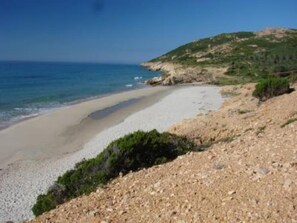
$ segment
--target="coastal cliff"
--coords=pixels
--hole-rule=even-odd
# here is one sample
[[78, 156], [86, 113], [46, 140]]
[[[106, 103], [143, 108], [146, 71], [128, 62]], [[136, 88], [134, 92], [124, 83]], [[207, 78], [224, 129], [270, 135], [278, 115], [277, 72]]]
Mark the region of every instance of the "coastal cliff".
[[279, 72], [284, 72], [293, 70], [297, 70], [296, 64], [297, 60], [296, 46], [297, 38], [297, 31], [293, 29], [277, 28], [279, 29], [266, 29], [260, 32], [247, 32], [227, 33], [208, 38], [202, 39], [186, 44], [148, 62], [141, 64], [149, 70], [161, 71], [162, 75], [145, 82], [150, 85], [172, 85], [182, 83], [188, 83], [197, 82], [217, 84], [223, 85], [245, 83], [256, 81], [261, 78], [277, 74]]

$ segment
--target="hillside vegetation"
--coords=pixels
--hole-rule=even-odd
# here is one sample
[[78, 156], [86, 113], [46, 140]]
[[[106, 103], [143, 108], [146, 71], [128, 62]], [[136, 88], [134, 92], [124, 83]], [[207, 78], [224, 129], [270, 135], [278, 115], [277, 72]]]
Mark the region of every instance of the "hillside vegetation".
[[[290, 72], [286, 74], [284, 72], [291, 71], [292, 74], [296, 75], [297, 65], [297, 31], [294, 29], [266, 29], [261, 32], [245, 32], [227, 33], [208, 38], [201, 39], [184, 45], [159, 57], [152, 60], [148, 64], [144, 64], [153, 69], [155, 68], [152, 65], [158, 64], [157, 69], [163, 70], [169, 75], [175, 75], [179, 72], [171, 72], [163, 68], [162, 64], [171, 64], [180, 65], [184, 67], [190, 67], [197, 68], [197, 75], [206, 74], [210, 75], [208, 81], [218, 81], [222, 84], [227, 83], [251, 82], [272, 75], [277, 75], [281, 72], [283, 76], [291, 75]], [[224, 73], [216, 80], [210, 80], [212, 77], [212, 73], [206, 70], [211, 67], [216, 68], [221, 67], [226, 69]], [[203, 68], [205, 71], [203, 74]]]

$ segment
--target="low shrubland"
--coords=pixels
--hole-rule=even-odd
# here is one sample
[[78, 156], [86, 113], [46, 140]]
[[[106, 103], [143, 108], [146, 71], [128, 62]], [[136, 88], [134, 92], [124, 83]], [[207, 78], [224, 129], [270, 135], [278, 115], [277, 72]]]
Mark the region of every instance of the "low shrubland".
[[131, 171], [135, 171], [155, 165], [164, 163], [173, 160], [178, 156], [184, 154], [189, 151], [202, 151], [202, 147], [198, 147], [186, 138], [167, 133], [160, 133], [154, 130], [148, 132], [138, 131], [127, 135], [110, 143], [108, 147], [96, 157], [88, 160], [84, 160], [76, 164], [74, 169], [68, 171], [57, 179], [55, 183], [49, 188], [46, 194], [39, 195], [35, 204], [32, 209], [33, 213], [37, 216], [52, 209], [68, 200], [79, 196], [83, 194], [88, 194], [93, 191], [99, 186], [105, 184], [112, 179], [118, 176], [120, 173], [125, 174]]
[[264, 101], [270, 98], [281, 95], [286, 93], [290, 93], [291, 92], [289, 80], [285, 78], [279, 78], [273, 77], [275, 78], [270, 78], [264, 79], [258, 82], [253, 93], [253, 96], [257, 97], [260, 101]]

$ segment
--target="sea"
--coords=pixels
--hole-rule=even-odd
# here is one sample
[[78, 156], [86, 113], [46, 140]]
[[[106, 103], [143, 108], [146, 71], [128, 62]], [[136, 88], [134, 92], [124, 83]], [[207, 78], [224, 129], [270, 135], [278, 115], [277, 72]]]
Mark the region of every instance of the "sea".
[[43, 62], [0, 62], [0, 128], [4, 128], [21, 120], [32, 117], [86, 100], [111, 94], [146, 87], [144, 81], [160, 74], [156, 72], [149, 71], [138, 65], [107, 64], [85, 63]]

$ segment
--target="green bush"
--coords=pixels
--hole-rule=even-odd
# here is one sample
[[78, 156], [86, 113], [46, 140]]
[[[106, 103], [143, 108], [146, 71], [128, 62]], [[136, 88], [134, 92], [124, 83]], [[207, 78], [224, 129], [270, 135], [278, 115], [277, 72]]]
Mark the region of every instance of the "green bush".
[[285, 78], [270, 78], [262, 80], [256, 85], [254, 92], [253, 91], [253, 96], [258, 98], [262, 101], [264, 101], [270, 98], [287, 93], [288, 93], [292, 90], [290, 88], [289, 81]]
[[288, 68], [282, 65], [277, 65], [279, 66], [275, 66], [273, 70], [274, 73], [283, 72], [287, 72], [288, 70]]
[[184, 154], [189, 151], [202, 151], [202, 148], [196, 146], [191, 142], [185, 138], [168, 133], [160, 133], [155, 130], [148, 132], [138, 131], [127, 135], [114, 141], [101, 153], [96, 157], [92, 159], [82, 161], [76, 164], [74, 169], [68, 171], [63, 175], [59, 177], [53, 186], [49, 188], [47, 194], [38, 196], [36, 204], [32, 208], [33, 213], [37, 216], [44, 212], [54, 208], [58, 205], [72, 198], [77, 197], [83, 194], [87, 194], [95, 190], [98, 186], [106, 184], [110, 180], [118, 176], [120, 173], [125, 174], [130, 171], [134, 171], [170, 161], [174, 159], [178, 156]]
[[35, 216], [41, 215], [42, 213], [50, 210], [54, 208], [59, 204], [57, 203], [55, 203], [52, 195], [50, 194], [42, 195], [44, 194], [37, 196], [37, 201], [35, 205], [33, 206], [32, 210]]

